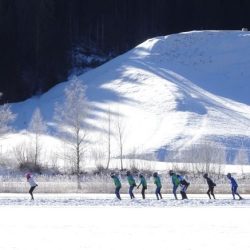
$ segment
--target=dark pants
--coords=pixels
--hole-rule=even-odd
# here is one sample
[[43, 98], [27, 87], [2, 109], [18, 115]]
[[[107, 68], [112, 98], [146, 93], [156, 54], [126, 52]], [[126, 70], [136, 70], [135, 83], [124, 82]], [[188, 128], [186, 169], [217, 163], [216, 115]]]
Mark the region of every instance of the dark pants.
[[237, 195], [241, 200], [242, 198], [237, 191], [238, 186], [232, 186], [231, 189], [233, 197], [233, 199], [235, 199], [235, 195]]
[[188, 199], [187, 195], [184, 191], [180, 191], [180, 192], [182, 199], [182, 200], [187, 199]]
[[161, 187], [157, 187], [155, 193], [158, 201], [159, 200], [159, 196], [161, 200], [162, 198], [161, 191]]
[[186, 182], [188, 181], [183, 180], [181, 183], [181, 189], [180, 194], [181, 192], [182, 199], [188, 199], [187, 195], [186, 194], [187, 189], [190, 184], [191, 183]]
[[145, 190], [148, 188], [146, 187], [142, 187], [142, 191], [141, 192], [143, 200], [144, 198], [145, 200]]
[[120, 193], [119, 194], [121, 187], [116, 187], [115, 191], [116, 197], [120, 200], [121, 200]]
[[209, 197], [210, 200], [211, 198], [210, 193], [212, 195], [215, 200], [214, 189], [214, 187], [213, 186], [209, 186], [209, 188], [207, 192], [207, 193]]
[[34, 200], [33, 193], [34, 190], [38, 185], [31, 187], [29, 191], [30, 195], [31, 195], [31, 199]]
[[178, 187], [178, 185], [174, 185], [173, 188], [173, 192], [175, 199], [178, 199], [177, 196], [176, 192]]
[[129, 194], [131, 199], [135, 198], [134, 193], [133, 195], [133, 190], [135, 186], [133, 185], [134, 186], [130, 186], [129, 189]]

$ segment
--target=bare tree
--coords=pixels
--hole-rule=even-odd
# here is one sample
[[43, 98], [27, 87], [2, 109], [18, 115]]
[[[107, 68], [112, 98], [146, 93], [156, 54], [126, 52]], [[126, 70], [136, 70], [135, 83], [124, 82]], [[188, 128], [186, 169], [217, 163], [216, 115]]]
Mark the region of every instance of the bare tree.
[[248, 153], [247, 149], [243, 147], [243, 144], [240, 149], [238, 151], [236, 155], [234, 160], [234, 164], [241, 165], [241, 170], [243, 176], [244, 173], [244, 165], [245, 165], [249, 164]]
[[191, 168], [193, 175], [204, 173], [208, 173], [212, 172], [221, 175], [223, 167], [224, 162], [225, 163], [226, 159], [226, 155], [225, 150], [223, 146], [213, 142], [207, 141], [203, 141], [199, 144], [195, 144], [188, 148], [179, 152], [179, 161], [186, 162]]
[[75, 76], [71, 81], [68, 87], [65, 88], [65, 101], [60, 106], [56, 103], [54, 119], [58, 124], [58, 129], [63, 138], [69, 147], [71, 158], [71, 162], [72, 162], [77, 175], [77, 186], [79, 190], [81, 187], [80, 180], [80, 176], [81, 164], [83, 160], [83, 157], [86, 146], [86, 119], [88, 111], [88, 107], [86, 95], [85, 96], [86, 87], [80, 79]]
[[46, 133], [47, 131], [47, 126], [43, 119], [41, 112], [39, 108], [36, 108], [34, 112], [33, 113], [31, 120], [29, 124], [28, 130], [32, 133], [32, 141], [31, 145], [32, 149], [33, 161], [34, 165], [37, 167], [40, 156], [42, 150], [42, 146], [40, 141], [41, 135]]
[[245, 165], [247, 165], [249, 163], [248, 152], [247, 148], [245, 147], [244, 142], [245, 141], [241, 140], [241, 146], [237, 152], [234, 160], [234, 164]]
[[[16, 114], [12, 113], [11, 108], [10, 110], [10, 105], [6, 104], [2, 105], [0, 105], [0, 139], [3, 139], [5, 134], [6, 134], [11, 131], [11, 127], [10, 124], [15, 120], [16, 116]], [[3, 155], [2, 150], [2, 145], [0, 145], [0, 153], [1, 163], [2, 165], [5, 160], [2, 160], [5, 158], [6, 154]], [[2, 93], [1, 92], [0, 95], [0, 99], [2, 95]]]
[[110, 164], [111, 154], [111, 113], [109, 108], [108, 113], [108, 129], [107, 136], [108, 138], [107, 153], [108, 154], [107, 159], [106, 169], [108, 169]]
[[32, 155], [31, 157], [30, 147], [29, 147], [27, 142], [23, 141], [24, 142], [20, 143], [13, 148], [12, 153], [14, 156], [15, 160], [16, 160], [19, 167], [23, 167], [24, 166], [31, 161]]
[[[16, 115], [12, 113], [11, 108], [10, 110], [10, 105], [6, 104], [0, 106], [0, 137], [9, 132], [11, 128], [10, 125], [10, 123], [14, 121], [16, 117]], [[1, 98], [1, 94], [0, 92], [0, 96]]]
[[121, 120], [120, 115], [118, 115], [117, 126], [118, 140], [119, 150], [120, 166], [121, 170], [123, 170], [123, 157], [124, 141], [124, 130], [123, 125]]
[[106, 155], [106, 151], [105, 153], [103, 146], [102, 142], [103, 143], [101, 139], [99, 141], [100, 145], [98, 145], [93, 148], [92, 147], [91, 154], [92, 158], [94, 161], [96, 167], [99, 168], [104, 168], [103, 159], [105, 159]]

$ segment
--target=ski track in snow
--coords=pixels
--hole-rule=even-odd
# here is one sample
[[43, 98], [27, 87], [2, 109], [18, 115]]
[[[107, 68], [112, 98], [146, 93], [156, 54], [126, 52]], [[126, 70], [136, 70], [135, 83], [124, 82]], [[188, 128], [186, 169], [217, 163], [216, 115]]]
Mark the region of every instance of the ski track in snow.
[[82, 195], [76, 194], [47, 194], [35, 194], [35, 200], [31, 201], [29, 198], [29, 194], [0, 194], [0, 206], [9, 206], [13, 207], [17, 206], [42, 207], [132, 207], [136, 208], [151, 207], [157, 208], [156, 207], [162, 208], [167, 207], [243, 207], [250, 208], [250, 195], [244, 195], [244, 200], [233, 200], [231, 195], [216, 195], [216, 200], [209, 200], [206, 195], [188, 195], [189, 199], [187, 200], [174, 200], [172, 195], [163, 195], [163, 199], [158, 201], [153, 194], [148, 195], [146, 200], [142, 200], [138, 195], [135, 200], [131, 200], [124, 194], [122, 194], [122, 200], [120, 201], [113, 196], [115, 195], [95, 194], [86, 194]]

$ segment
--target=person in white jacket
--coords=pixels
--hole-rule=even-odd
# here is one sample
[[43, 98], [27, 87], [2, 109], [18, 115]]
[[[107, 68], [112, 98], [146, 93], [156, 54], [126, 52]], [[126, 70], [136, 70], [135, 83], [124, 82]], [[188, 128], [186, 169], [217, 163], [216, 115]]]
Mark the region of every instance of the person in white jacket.
[[31, 195], [31, 199], [34, 200], [33, 193], [34, 189], [38, 186], [34, 180], [33, 176], [29, 173], [26, 174], [27, 181], [28, 181], [30, 185], [29, 194]]

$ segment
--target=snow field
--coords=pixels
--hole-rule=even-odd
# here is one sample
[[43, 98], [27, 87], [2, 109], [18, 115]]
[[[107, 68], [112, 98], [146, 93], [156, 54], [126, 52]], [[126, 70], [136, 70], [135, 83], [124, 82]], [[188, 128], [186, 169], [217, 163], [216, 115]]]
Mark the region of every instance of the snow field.
[[189, 207], [183, 208], [169, 207], [165, 208], [105, 207], [69, 207], [65, 208], [59, 207], [55, 208], [47, 207], [9, 207], [1, 207], [0, 220], [1, 220], [0, 229], [1, 238], [0, 243], [0, 249], [7, 250], [37, 250], [54, 249], [66, 250], [70, 249], [79, 250], [101, 250], [154, 249], [199, 250], [222, 249], [233, 250], [237, 249], [246, 250], [250, 248], [250, 242], [248, 239], [250, 218], [249, 209], [239, 208], [203, 208], [199, 207], [193, 208]]

